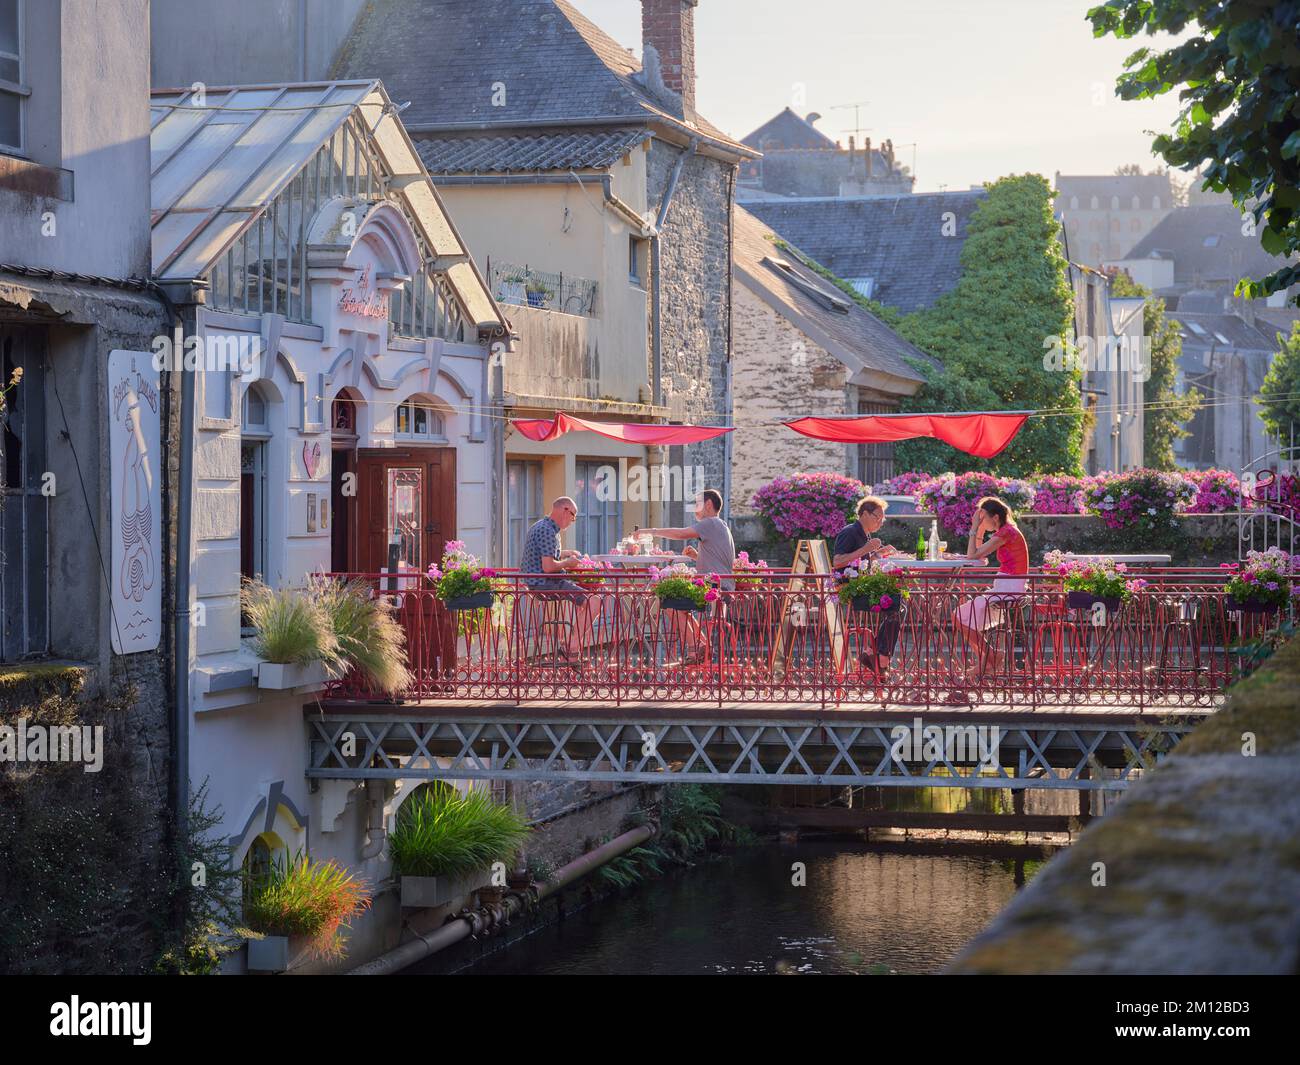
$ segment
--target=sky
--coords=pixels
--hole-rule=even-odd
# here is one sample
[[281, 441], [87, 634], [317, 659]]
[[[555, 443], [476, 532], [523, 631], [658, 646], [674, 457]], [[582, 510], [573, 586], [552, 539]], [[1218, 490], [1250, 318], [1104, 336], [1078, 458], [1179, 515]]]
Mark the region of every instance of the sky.
[[[696, 15], [697, 108], [710, 122], [739, 139], [788, 105], [800, 114], [820, 112], [819, 130], [844, 143], [858, 122], [875, 144], [891, 137], [899, 162], [915, 169], [918, 192], [965, 188], [1011, 173], [1109, 174], [1122, 164], [1139, 163], [1145, 171], [1161, 163], [1150, 153], [1151, 133], [1166, 130], [1177, 116], [1176, 93], [1155, 101], [1125, 102], [1114, 96], [1114, 83], [1128, 54], [1149, 41], [1158, 47], [1170, 38], [1095, 39], [1084, 14], [1095, 0], [700, 0]], [[639, 56], [641, 44], [639, 0], [571, 0], [575, 7]], [[861, 103], [858, 119], [846, 104]]]

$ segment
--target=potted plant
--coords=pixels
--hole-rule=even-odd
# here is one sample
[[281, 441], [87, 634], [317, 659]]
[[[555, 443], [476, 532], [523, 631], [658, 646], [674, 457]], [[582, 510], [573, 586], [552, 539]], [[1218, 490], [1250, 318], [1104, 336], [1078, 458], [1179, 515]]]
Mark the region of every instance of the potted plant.
[[1235, 563], [1226, 563], [1222, 566], [1232, 574], [1226, 585], [1226, 609], [1235, 612], [1268, 615], [1276, 614], [1288, 601], [1292, 593], [1292, 575], [1296, 569], [1296, 559], [1276, 546], [1263, 551], [1248, 551], [1245, 566]]
[[910, 596], [902, 575], [892, 563], [860, 559], [851, 563], [838, 573], [842, 580], [838, 592], [841, 602], [852, 607], [855, 612], [870, 613], [893, 613], [899, 611], [903, 602]]
[[493, 603], [493, 581], [496, 571], [481, 566], [477, 558], [466, 552], [463, 541], [455, 540], [446, 543], [441, 564], [430, 564], [427, 573], [428, 578], [435, 583], [437, 596], [450, 611], [476, 610], [491, 607]]
[[766, 562], [762, 560], [753, 563], [746, 551], [741, 551], [736, 556], [733, 568], [735, 586], [739, 589], [751, 589], [760, 587], [766, 578], [770, 576], [770, 571]]
[[606, 561], [593, 559], [584, 554], [579, 560], [579, 566], [569, 571], [567, 575], [583, 588], [594, 590], [598, 589], [604, 585], [610, 573], [614, 568], [613, 564]]
[[322, 683], [327, 679], [328, 664], [338, 660], [338, 641], [319, 604], [303, 589], [284, 588], [274, 589], [261, 581], [245, 580], [241, 588], [241, 609], [254, 630], [253, 647], [261, 662], [258, 669], [258, 684], [260, 688], [281, 690]]
[[284, 972], [305, 956], [335, 960], [346, 952], [340, 931], [372, 904], [368, 886], [332, 860], [316, 863], [301, 852], [291, 858], [287, 852], [272, 861], [268, 870], [246, 886], [245, 923], [262, 937], [248, 942], [248, 966], [250, 970]]
[[700, 612], [707, 611], [709, 604], [717, 600], [719, 594], [716, 587], [716, 578], [701, 576], [685, 564], [678, 564], [662, 569], [651, 566], [648, 572], [652, 581], [651, 590], [659, 600], [661, 609]]
[[438, 906], [463, 896], [487, 883], [493, 863], [509, 863], [516, 855], [529, 831], [526, 821], [512, 807], [492, 801], [489, 794], [478, 789], [463, 793], [439, 781], [411, 798], [401, 808], [387, 845], [397, 874], [401, 879], [401, 905], [420, 908]]
[[395, 695], [400, 694], [411, 686], [413, 679], [407, 664], [404, 629], [394, 616], [393, 608], [387, 597], [375, 595], [364, 580], [343, 581], [320, 574], [308, 579], [308, 598], [318, 604], [338, 650], [334, 658], [324, 660], [331, 679], [340, 679], [351, 669], [356, 669], [375, 690]]
[[539, 280], [533, 279], [527, 282], [525, 290], [528, 304], [533, 307], [544, 307], [554, 295], [554, 291]]

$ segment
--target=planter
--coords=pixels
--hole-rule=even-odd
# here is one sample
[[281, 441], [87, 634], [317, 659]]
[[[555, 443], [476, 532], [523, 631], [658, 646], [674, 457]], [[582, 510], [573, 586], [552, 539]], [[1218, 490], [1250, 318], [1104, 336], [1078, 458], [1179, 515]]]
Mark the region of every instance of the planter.
[[852, 609], [859, 613], [869, 613], [888, 614], [897, 613], [901, 606], [901, 600], [894, 600], [889, 607], [882, 607], [873, 610], [873, 602], [869, 596], [859, 596], [852, 599]]
[[1279, 604], [1262, 603], [1249, 600], [1241, 601], [1237, 600], [1231, 596], [1227, 596], [1225, 605], [1226, 611], [1271, 616], [1279, 612], [1280, 608]]
[[260, 939], [247, 941], [247, 967], [249, 971], [283, 973], [302, 963], [306, 956], [308, 948], [308, 936], [293, 936], [267, 935]]
[[1082, 591], [1069, 591], [1066, 595], [1067, 606], [1077, 609], [1090, 609], [1098, 603], [1104, 604], [1108, 613], [1114, 613], [1118, 611], [1123, 601], [1120, 597], [1100, 597], [1090, 592]]
[[489, 608], [493, 605], [494, 593], [490, 590], [471, 595], [450, 598], [444, 601], [445, 608], [450, 611], [462, 611]]
[[401, 891], [401, 906], [405, 908], [431, 908], [445, 905], [474, 891], [489, 881], [490, 870], [485, 869], [458, 876], [405, 876], [400, 877]]
[[535, 308], [544, 308], [550, 293], [541, 291], [529, 291], [526, 293], [528, 305]]
[[660, 600], [661, 609], [694, 612], [707, 612], [708, 604], [697, 605], [694, 600], [687, 598], [665, 597]]
[[322, 685], [328, 680], [324, 664], [318, 661], [306, 663], [283, 663], [261, 662], [258, 668], [258, 687], [262, 689], [287, 690], [309, 685]]

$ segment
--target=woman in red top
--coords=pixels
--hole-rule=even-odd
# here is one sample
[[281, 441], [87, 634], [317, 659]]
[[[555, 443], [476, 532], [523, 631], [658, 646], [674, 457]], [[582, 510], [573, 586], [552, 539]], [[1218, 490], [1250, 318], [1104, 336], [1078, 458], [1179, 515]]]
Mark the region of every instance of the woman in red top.
[[975, 654], [975, 665], [964, 674], [967, 682], [977, 681], [983, 672], [987, 646], [981, 632], [1000, 621], [1006, 608], [1017, 594], [1024, 592], [1029, 564], [1028, 545], [1006, 504], [995, 496], [981, 499], [973, 515], [966, 557], [972, 560], [982, 559], [996, 552], [999, 569], [989, 593], [978, 596], [963, 603], [953, 615], [957, 630]]

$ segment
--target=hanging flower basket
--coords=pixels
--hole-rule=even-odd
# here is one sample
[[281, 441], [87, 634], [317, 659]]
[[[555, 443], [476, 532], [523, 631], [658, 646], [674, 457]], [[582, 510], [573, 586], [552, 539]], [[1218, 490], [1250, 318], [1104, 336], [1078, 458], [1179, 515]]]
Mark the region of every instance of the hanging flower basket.
[[876, 599], [870, 595], [863, 595], [852, 598], [852, 607], [855, 612], [862, 613], [886, 613], [891, 614], [896, 613], [901, 609], [901, 600], [891, 600], [887, 595], [883, 598], [889, 601], [887, 605], [882, 601]]
[[1277, 603], [1268, 603], [1249, 600], [1238, 600], [1232, 596], [1228, 596], [1225, 603], [1226, 611], [1269, 616], [1276, 614], [1281, 609]]
[[1104, 604], [1108, 612], [1117, 612], [1123, 601], [1121, 597], [1111, 597], [1099, 596], [1093, 593], [1085, 591], [1068, 591], [1067, 596], [1067, 606], [1076, 609], [1090, 609], [1098, 603]]
[[453, 597], [446, 600], [445, 605], [449, 611], [465, 611], [489, 608], [493, 605], [494, 594], [491, 590], [470, 595]]

